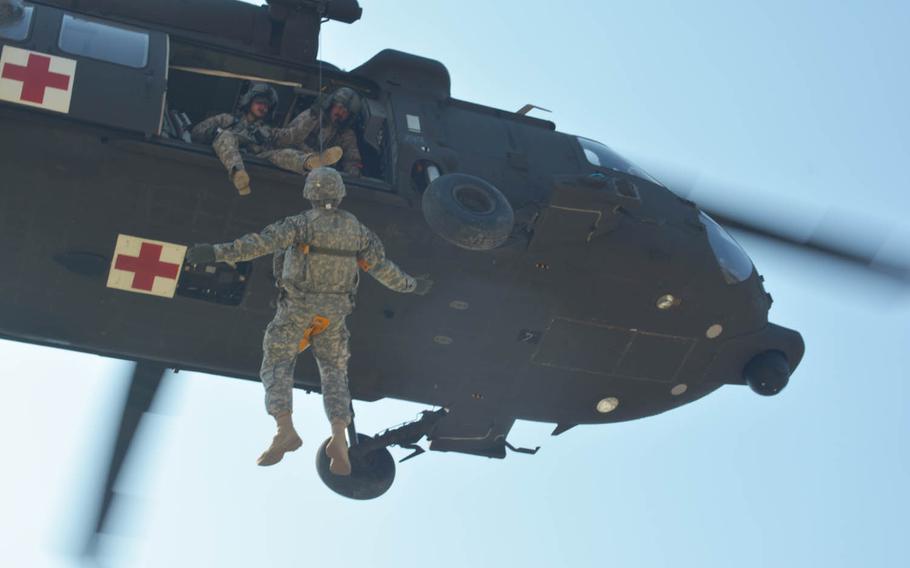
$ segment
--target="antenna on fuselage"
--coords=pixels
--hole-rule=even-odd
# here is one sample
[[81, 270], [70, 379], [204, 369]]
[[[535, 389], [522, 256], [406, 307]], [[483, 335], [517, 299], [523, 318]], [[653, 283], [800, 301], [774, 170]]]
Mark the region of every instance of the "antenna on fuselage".
[[553, 111], [530, 103], [526, 104], [517, 111], [516, 110], [516, 114], [523, 115], [527, 115], [531, 110], [536, 109], [550, 113]]

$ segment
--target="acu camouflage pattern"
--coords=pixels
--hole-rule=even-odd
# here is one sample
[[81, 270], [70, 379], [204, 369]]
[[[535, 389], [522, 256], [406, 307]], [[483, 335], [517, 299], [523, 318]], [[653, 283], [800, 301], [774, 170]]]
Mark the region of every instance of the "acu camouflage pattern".
[[[306, 154], [334, 146], [342, 147], [343, 153], [338, 166], [344, 173], [355, 176], [359, 176], [362, 168], [362, 159], [354, 132], [349, 126], [341, 126], [334, 124], [325, 112], [321, 112], [317, 106], [301, 113], [288, 126], [288, 130], [293, 130], [294, 146]], [[320, 132], [320, 118], [322, 123], [322, 127]]]
[[[381, 240], [351, 213], [336, 209], [313, 209], [271, 224], [259, 233], [251, 233], [232, 242], [214, 245], [216, 260], [222, 262], [244, 261], [274, 253], [273, 265], [280, 292], [277, 313], [267, 328], [263, 342], [263, 360], [260, 373], [266, 392], [266, 409], [272, 415], [292, 409], [293, 373], [300, 340], [316, 315], [330, 319], [329, 329], [312, 337], [311, 341], [320, 373], [327, 418], [350, 421], [350, 398], [347, 375], [347, 362], [350, 355], [345, 317], [352, 312], [359, 279], [359, 266], [365, 267], [370, 275], [386, 287], [402, 293], [414, 292], [416, 281], [387, 258]], [[303, 244], [310, 244], [308, 253], [303, 250]]]
[[211, 143], [217, 155], [230, 173], [238, 169], [244, 169], [241, 150], [267, 160], [280, 168], [302, 174], [306, 172], [305, 163], [306, 157], [311, 153], [291, 148], [297, 138], [297, 133], [289, 128], [270, 128], [262, 119], [251, 122], [245, 117], [224, 113], [209, 118], [194, 126], [191, 132], [192, 140], [198, 143]]
[[345, 315], [326, 316], [325, 312], [291, 301], [283, 293], [279, 298], [275, 316], [266, 329], [263, 340], [263, 358], [260, 371], [260, 375], [265, 391], [265, 404], [268, 413], [273, 415], [292, 410], [293, 375], [301, 338], [316, 316], [329, 317], [329, 326], [322, 332], [311, 336], [310, 342], [319, 370], [325, 411], [329, 420], [340, 419], [349, 424], [352, 419], [350, 393], [348, 384], [347, 365], [350, 357], [349, 344], [349, 333], [345, 323]]

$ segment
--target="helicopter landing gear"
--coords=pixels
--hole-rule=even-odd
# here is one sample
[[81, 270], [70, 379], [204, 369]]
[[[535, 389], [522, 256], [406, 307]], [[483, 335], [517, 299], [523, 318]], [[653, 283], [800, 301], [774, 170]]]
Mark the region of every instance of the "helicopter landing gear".
[[350, 476], [339, 476], [332, 473], [329, 468], [330, 460], [325, 451], [331, 437], [322, 443], [317, 452], [316, 465], [318, 475], [328, 488], [338, 494], [352, 499], [367, 500], [376, 498], [384, 494], [391, 486], [395, 478], [396, 464], [387, 446], [396, 445], [415, 451], [400, 461], [404, 461], [423, 453], [423, 449], [416, 445], [422, 437], [431, 433], [437, 422], [448, 413], [444, 408], [434, 411], [424, 411], [418, 420], [386, 431], [374, 437], [356, 433], [352, 422], [348, 430], [349, 439], [358, 441], [349, 448], [349, 453], [352, 469]]
[[[331, 438], [327, 438], [320, 447], [317, 453], [316, 462], [317, 472], [321, 479], [332, 491], [349, 498], [361, 500], [368, 500], [381, 496], [390, 488], [394, 480], [396, 467], [391, 454], [384, 446], [366, 453], [352, 451], [357, 445], [351, 448], [350, 456], [352, 469], [351, 474], [347, 476], [334, 475], [329, 469], [330, 460], [326, 453], [325, 449]], [[358, 434], [358, 444], [366, 443], [372, 440], [369, 436]]]

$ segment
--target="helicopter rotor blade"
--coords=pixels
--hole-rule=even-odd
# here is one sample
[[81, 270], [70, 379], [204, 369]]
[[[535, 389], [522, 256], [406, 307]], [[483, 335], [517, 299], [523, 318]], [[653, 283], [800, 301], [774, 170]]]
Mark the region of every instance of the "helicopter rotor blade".
[[905, 250], [896, 251], [888, 244], [903, 242], [895, 236], [900, 232], [890, 225], [867, 218], [855, 211], [841, 213], [831, 208], [826, 211], [814, 204], [802, 202], [797, 198], [773, 199], [753, 191], [736, 191], [736, 186], [715, 182], [696, 171], [667, 164], [655, 164], [643, 161], [649, 171], [677, 195], [696, 202], [699, 208], [724, 226], [766, 239], [846, 262], [876, 275], [910, 285], [910, 258]]
[[89, 536], [85, 554], [91, 556], [95, 554], [99, 535], [104, 531], [109, 512], [116, 496], [114, 487], [142, 417], [150, 408], [161, 383], [164, 374], [167, 368], [163, 364], [139, 361], [133, 367], [129, 389], [122, 411], [118, 432], [109, 464], [107, 476], [101, 497], [94, 530]]
[[879, 242], [879, 246], [854, 246], [853, 242], [847, 242], [831, 235], [824, 228], [826, 223], [819, 224], [807, 238], [792, 235], [740, 214], [704, 207], [700, 207], [719, 223], [726, 227], [746, 232], [764, 238], [850, 263], [880, 275], [910, 284], [910, 266], [897, 259], [879, 256], [884, 239], [877, 235], [865, 235], [867, 243]]

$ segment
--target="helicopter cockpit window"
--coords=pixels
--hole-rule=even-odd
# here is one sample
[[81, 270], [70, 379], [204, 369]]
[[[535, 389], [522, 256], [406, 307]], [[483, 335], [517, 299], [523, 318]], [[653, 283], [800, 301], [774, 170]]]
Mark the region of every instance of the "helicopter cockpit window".
[[735, 284], [745, 281], [751, 276], [753, 269], [753, 264], [744, 250], [723, 228], [705, 213], [700, 212], [700, 219], [706, 230], [710, 246], [719, 264], [725, 280], [729, 284]]
[[589, 163], [595, 166], [625, 173], [638, 177], [659, 185], [663, 185], [646, 172], [633, 164], [605, 145], [596, 141], [580, 137], [576, 137], [582, 148], [585, 156]]
[[24, 6], [23, 12], [19, 15], [15, 15], [9, 19], [9, 21], [0, 20], [0, 38], [15, 41], [21, 41], [28, 37], [34, 9], [32, 6]]
[[135, 68], [144, 68], [148, 63], [149, 37], [147, 33], [127, 29], [64, 14], [58, 43], [61, 50], [75, 55], [79, 55]]

